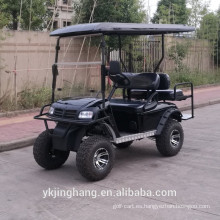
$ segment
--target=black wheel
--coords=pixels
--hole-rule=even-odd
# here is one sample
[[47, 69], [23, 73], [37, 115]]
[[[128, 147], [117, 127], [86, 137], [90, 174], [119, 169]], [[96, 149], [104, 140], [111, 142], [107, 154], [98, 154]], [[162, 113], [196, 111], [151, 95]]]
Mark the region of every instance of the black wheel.
[[180, 123], [173, 119], [168, 119], [168, 120], [161, 134], [161, 135], [156, 137], [156, 143], [158, 151], [164, 156], [174, 156], [179, 152], [182, 147], [184, 138], [184, 133], [182, 127]]
[[77, 152], [76, 159], [76, 165], [81, 175], [83, 176], [89, 180], [95, 181], [100, 180], [106, 177], [110, 172], [113, 166], [114, 162], [115, 153], [112, 145], [109, 140], [102, 136], [99, 136], [95, 135], [97, 136], [92, 136], [88, 137], [85, 141], [83, 141], [79, 148]]
[[52, 141], [50, 133], [54, 132], [53, 131], [53, 129], [49, 129], [51, 130], [46, 130], [39, 135], [34, 144], [33, 150], [33, 154], [36, 162], [42, 167], [46, 169], [54, 169], [58, 168], [63, 165], [68, 158], [69, 154], [69, 151], [66, 151], [52, 150]]
[[118, 148], [121, 149], [128, 148], [133, 142], [134, 141], [130, 141], [128, 142], [121, 143], [117, 144], [113, 144]]

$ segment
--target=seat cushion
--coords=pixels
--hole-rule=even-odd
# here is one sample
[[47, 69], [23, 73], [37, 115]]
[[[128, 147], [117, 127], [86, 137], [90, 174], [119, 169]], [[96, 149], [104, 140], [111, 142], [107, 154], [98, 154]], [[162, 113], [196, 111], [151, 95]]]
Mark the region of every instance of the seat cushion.
[[158, 94], [158, 99], [161, 100], [172, 100], [170, 101], [178, 100], [176, 101], [181, 100], [185, 100], [186, 98], [183, 93], [182, 90], [178, 89], [176, 91], [176, 98], [175, 100], [174, 94], [174, 90], [170, 89], [166, 89], [168, 90], [157, 90]]
[[132, 100], [116, 99], [112, 99], [110, 102], [110, 106], [112, 107], [113, 111], [117, 110], [118, 111], [122, 111], [130, 113], [140, 113], [154, 109], [157, 105], [158, 104], [157, 100], [152, 101], [148, 103], [146, 101]]
[[130, 84], [128, 88], [131, 89], [141, 89], [152, 90], [156, 90], [158, 88], [160, 81], [159, 75], [155, 73], [141, 73], [139, 74], [133, 74], [131, 78], [128, 80], [130, 80]]
[[145, 90], [132, 89], [130, 92], [130, 97], [136, 99], [140, 99], [138, 100], [143, 99], [147, 99], [151, 93], [151, 91]]
[[113, 110], [117, 110], [129, 112], [143, 112], [144, 109], [143, 109], [145, 102], [141, 101], [126, 100], [122, 99], [111, 99], [110, 102], [110, 106], [111, 106]]

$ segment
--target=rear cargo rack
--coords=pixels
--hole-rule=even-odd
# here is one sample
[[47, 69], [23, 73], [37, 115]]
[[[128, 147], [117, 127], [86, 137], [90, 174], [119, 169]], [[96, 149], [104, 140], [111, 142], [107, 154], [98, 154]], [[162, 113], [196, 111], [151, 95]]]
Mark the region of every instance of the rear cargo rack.
[[185, 82], [183, 83], [179, 83], [174, 86], [174, 99], [178, 101], [177, 93], [176, 90], [177, 92], [177, 87], [184, 85], [188, 85], [189, 86], [191, 91], [190, 95], [184, 96], [185, 100], [186, 99], [190, 98], [191, 100], [191, 114], [183, 114], [182, 116], [182, 120], [188, 120], [192, 118], [194, 118], [194, 98], [193, 87], [193, 83], [189, 82]]

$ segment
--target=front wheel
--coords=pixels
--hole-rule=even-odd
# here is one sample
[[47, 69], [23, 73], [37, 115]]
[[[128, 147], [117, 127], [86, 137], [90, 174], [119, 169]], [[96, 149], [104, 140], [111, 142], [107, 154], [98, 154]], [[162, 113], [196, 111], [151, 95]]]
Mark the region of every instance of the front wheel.
[[156, 139], [156, 143], [158, 151], [164, 156], [175, 156], [179, 152], [182, 147], [184, 138], [184, 133], [181, 124], [177, 121], [173, 119], [168, 119], [168, 120], [161, 134], [162, 135], [157, 136]]
[[76, 157], [76, 165], [81, 175], [89, 180], [96, 181], [100, 180], [106, 177], [110, 172], [113, 166], [114, 162], [115, 153], [112, 145], [109, 140], [102, 136], [100, 136], [94, 135], [96, 136], [92, 136], [88, 137], [85, 141], [83, 141], [78, 150]]
[[52, 149], [52, 141], [51, 134], [53, 133], [53, 129], [48, 129], [50, 130], [46, 130], [39, 135], [34, 144], [33, 150], [33, 154], [36, 162], [42, 167], [49, 170], [58, 168], [63, 165], [68, 158], [69, 155], [69, 151], [65, 151], [55, 150]]

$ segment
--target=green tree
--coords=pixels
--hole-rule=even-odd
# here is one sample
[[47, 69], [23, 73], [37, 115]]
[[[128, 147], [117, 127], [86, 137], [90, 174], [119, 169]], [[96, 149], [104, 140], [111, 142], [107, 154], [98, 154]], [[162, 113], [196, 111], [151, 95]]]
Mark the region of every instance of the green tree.
[[218, 28], [219, 18], [215, 13], [212, 12], [205, 15], [200, 22], [200, 26], [198, 30], [197, 31], [197, 36], [202, 39], [207, 39], [213, 41], [217, 40], [218, 34], [217, 34], [219, 27]]
[[207, 3], [203, 3], [202, 0], [188, 0], [189, 8], [189, 15], [188, 24], [193, 26], [197, 29], [198, 28], [201, 21], [204, 15], [205, 16], [208, 12], [208, 7]]
[[218, 32], [216, 43], [215, 57], [216, 59], [215, 58], [217, 65], [219, 65], [220, 67], [220, 6], [217, 12], [218, 24], [217, 28], [218, 26], [217, 34]]
[[[46, 8], [48, 6], [54, 3], [54, 0], [4, 0], [0, 0], [0, 11], [5, 21], [3, 25], [8, 25], [6, 26], [10, 29], [17, 30], [19, 27], [19, 20], [20, 22], [20, 28], [25, 29], [29, 29], [29, 25], [31, 30], [41, 30], [45, 27], [47, 22], [50, 18], [52, 16], [52, 12]], [[20, 16], [20, 9], [21, 11], [21, 19]]]
[[213, 55], [215, 63], [216, 64], [220, 65], [220, 23], [220, 7], [216, 13], [211, 12], [203, 16], [200, 22], [200, 26], [198, 30], [197, 31], [197, 36], [201, 39], [206, 39], [210, 42], [213, 47]]
[[2, 29], [8, 22], [8, 17], [4, 14], [6, 13], [2, 13], [0, 10], [0, 29]]
[[160, 0], [158, 3], [156, 12], [155, 13], [151, 21], [154, 23], [160, 23], [179, 24], [186, 24], [189, 12], [186, 6], [186, 0]]
[[[139, 23], [143, 22], [146, 16], [146, 14], [144, 10], [143, 11], [143, 6], [140, 0], [107, 0], [109, 1], [103, 0], [97, 0], [95, 6], [94, 13], [92, 17], [91, 22], [120, 22], [135, 23]], [[74, 23], [87, 23], [90, 21], [90, 17], [92, 13], [94, 4], [94, 0], [86, 0], [82, 1], [76, 0], [73, 3], [73, 5], [75, 10]]]
[[[86, 0], [82, 1], [76, 0], [73, 3], [75, 14], [73, 19], [73, 23], [78, 23], [101, 22], [115, 22], [136, 23], [140, 23], [144, 22], [146, 18], [146, 14], [144, 10], [143, 11], [143, 6], [140, 0], [107, 0], [109, 1], [103, 0]], [[110, 37], [106, 37], [106, 41], [108, 46], [113, 50], [118, 48], [118, 39], [114, 36]], [[122, 46], [124, 51], [128, 45], [132, 41], [131, 37], [122, 37]]]
[[188, 52], [189, 46], [190, 48], [190, 43], [188, 42], [182, 43], [176, 42], [174, 46], [173, 44], [168, 50], [168, 55], [169, 59], [174, 61], [175, 65], [175, 70], [176, 72], [180, 72], [184, 70], [187, 70], [187, 68], [183, 63], [183, 61], [186, 56]]

